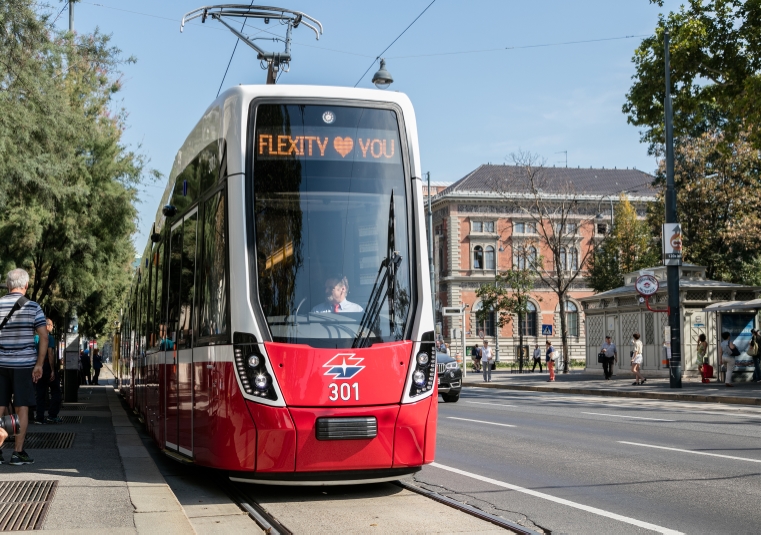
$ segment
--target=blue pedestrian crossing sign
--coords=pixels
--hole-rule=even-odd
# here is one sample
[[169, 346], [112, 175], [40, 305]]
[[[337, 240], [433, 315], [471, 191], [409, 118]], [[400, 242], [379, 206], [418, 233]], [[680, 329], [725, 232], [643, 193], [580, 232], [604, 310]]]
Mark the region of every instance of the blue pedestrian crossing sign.
[[553, 326], [550, 324], [542, 324], [542, 335], [545, 336], [552, 336], [553, 332]]

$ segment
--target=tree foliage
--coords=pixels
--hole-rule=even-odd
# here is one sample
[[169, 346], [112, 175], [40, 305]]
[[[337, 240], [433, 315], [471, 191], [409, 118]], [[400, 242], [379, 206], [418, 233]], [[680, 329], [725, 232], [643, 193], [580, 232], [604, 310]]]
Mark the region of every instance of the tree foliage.
[[[678, 220], [682, 224], [684, 261], [707, 267], [707, 276], [712, 279], [748, 284], [761, 279], [761, 260], [759, 256], [759, 230], [761, 223], [761, 156], [744, 131], [730, 137], [724, 132], [708, 132], [694, 139], [683, 139], [675, 145], [675, 180]], [[651, 210], [649, 221], [653, 231], [659, 233], [663, 219], [663, 210]], [[665, 163], [661, 162], [657, 181], [662, 184], [665, 180]], [[664, 192], [660, 191], [657, 205], [662, 207]]]
[[635, 208], [629, 201], [626, 195], [622, 194], [614, 208], [614, 218], [611, 231], [595, 249], [589, 263], [589, 276], [590, 286], [597, 292], [605, 291], [624, 285], [624, 275], [645, 268], [652, 267], [659, 264], [658, 243], [654, 241], [651, 229], [647, 222], [639, 218]]
[[114, 320], [131, 276], [129, 266], [135, 255], [131, 242], [136, 220], [136, 188], [145, 165], [142, 157], [126, 148], [121, 140], [125, 114], [114, 107], [113, 97], [121, 89], [119, 67], [124, 63], [119, 50], [111, 46], [109, 37], [98, 33], [78, 36], [56, 32], [46, 15], [35, 11], [37, 5], [29, 0], [9, 0], [0, 4], [0, 266], [4, 272], [14, 267], [24, 267], [31, 275], [29, 298], [37, 300], [58, 325], [76, 311], [80, 321], [80, 332], [90, 336], [104, 333]]
[[[708, 132], [719, 132], [730, 142], [746, 127], [745, 137], [757, 148], [761, 148], [761, 68], [761, 3], [757, 0], [690, 0], [677, 11], [660, 16], [654, 35], [643, 40], [633, 56], [636, 73], [623, 110], [630, 124], [643, 127], [642, 140], [650, 144], [650, 152], [658, 152], [664, 141], [664, 103], [665, 91], [664, 32], [668, 29], [670, 36], [671, 75], [675, 138], [688, 137], [697, 138]], [[649, 0], [662, 6], [662, 0]]]

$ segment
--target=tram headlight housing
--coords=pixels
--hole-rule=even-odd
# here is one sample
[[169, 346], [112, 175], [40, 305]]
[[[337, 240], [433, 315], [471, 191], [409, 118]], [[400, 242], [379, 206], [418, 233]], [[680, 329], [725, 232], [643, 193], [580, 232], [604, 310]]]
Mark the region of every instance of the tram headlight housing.
[[256, 337], [252, 334], [235, 332], [233, 336], [233, 347], [235, 367], [239, 379], [244, 392], [250, 396], [272, 400], [278, 399], [274, 386], [274, 382], [266, 365], [266, 358], [259, 348]]
[[436, 387], [436, 356], [434, 344], [434, 331], [427, 331], [421, 336], [419, 348], [417, 354], [413, 353], [414, 357], [413, 364], [414, 369], [411, 372], [408, 395], [410, 399], [414, 400], [430, 393]]
[[427, 365], [430, 359], [428, 354], [423, 352], [422, 352], [418, 354], [416, 359], [419, 366], [423, 367]]

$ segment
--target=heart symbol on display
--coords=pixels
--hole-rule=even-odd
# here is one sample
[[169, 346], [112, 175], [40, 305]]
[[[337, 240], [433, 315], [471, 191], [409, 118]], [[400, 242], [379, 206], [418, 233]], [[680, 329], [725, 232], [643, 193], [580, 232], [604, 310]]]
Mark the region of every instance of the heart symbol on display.
[[334, 138], [333, 143], [335, 149], [343, 158], [352, 151], [353, 147], [353, 142], [352, 138], [348, 137], [342, 138], [340, 136]]

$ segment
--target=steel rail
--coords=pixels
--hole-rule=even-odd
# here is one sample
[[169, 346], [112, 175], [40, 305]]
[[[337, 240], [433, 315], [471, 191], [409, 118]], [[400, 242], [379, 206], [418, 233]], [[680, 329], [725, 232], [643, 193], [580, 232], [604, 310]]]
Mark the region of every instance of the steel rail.
[[486, 512], [443, 495], [420, 488], [402, 481], [397, 481], [394, 483], [403, 488], [409, 490], [468, 514], [496, 525], [504, 529], [523, 535], [539, 535], [538, 533], [518, 524], [492, 514]]
[[228, 494], [238, 506], [245, 510], [252, 519], [269, 535], [294, 535], [291, 531], [253, 499], [245, 493], [239, 490], [233, 483], [220, 481], [220, 485]]

